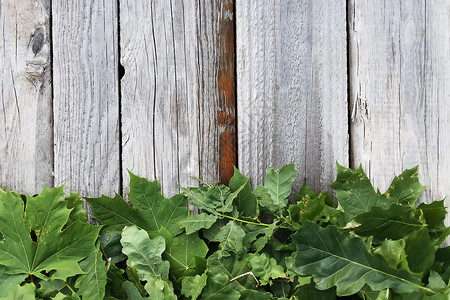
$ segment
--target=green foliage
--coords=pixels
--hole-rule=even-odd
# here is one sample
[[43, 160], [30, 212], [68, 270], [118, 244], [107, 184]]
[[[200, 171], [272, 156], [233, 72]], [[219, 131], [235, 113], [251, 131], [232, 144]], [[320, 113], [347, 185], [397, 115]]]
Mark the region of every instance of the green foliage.
[[[290, 195], [296, 174], [293, 163], [279, 169], [267, 168], [265, 183], [253, 190], [249, 179], [235, 169], [229, 185], [200, 182], [200, 187], [183, 188], [183, 193], [167, 198], [163, 197], [158, 181], [151, 182], [130, 173], [129, 205], [120, 195], [87, 199], [102, 227], [87, 224], [83, 203], [75, 192], [64, 199], [63, 187], [45, 190], [35, 197], [25, 197], [13, 192], [0, 190], [0, 299], [224, 299], [308, 299], [327, 300], [344, 298], [359, 299], [450, 299], [450, 247], [439, 248], [450, 232], [444, 221], [447, 214], [444, 201], [415, 205], [424, 188], [418, 180], [417, 168], [406, 170], [394, 179], [386, 193], [376, 191], [361, 168], [354, 170], [338, 165], [337, 179], [332, 185], [336, 196], [334, 200], [328, 192], [318, 193], [304, 184], [298, 195]], [[187, 206], [188, 201], [202, 211], [193, 216]]]

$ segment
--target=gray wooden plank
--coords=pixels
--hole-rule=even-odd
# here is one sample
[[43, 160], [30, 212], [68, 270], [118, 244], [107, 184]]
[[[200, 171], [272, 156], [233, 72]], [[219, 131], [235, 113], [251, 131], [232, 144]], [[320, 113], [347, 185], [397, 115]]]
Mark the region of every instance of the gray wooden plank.
[[347, 91], [346, 7], [345, 1], [251, 1], [237, 0], [236, 5], [237, 66], [238, 130], [238, 145], [239, 167], [243, 173], [250, 176], [255, 184], [263, 184], [266, 167], [271, 166], [278, 168], [284, 164], [292, 162], [296, 164], [299, 175], [294, 188], [297, 192], [304, 181], [317, 190], [325, 190], [335, 177], [336, 171], [336, 161], [343, 165], [348, 165]]
[[49, 188], [53, 185], [52, 114], [50, 41], [49, 26], [49, 1], [23, 1], [19, 2], [6, 0], [0, 2], [0, 79], [0, 179], [0, 186], [24, 193], [34, 194], [40, 192], [45, 184]]
[[78, 191], [82, 196], [96, 197], [102, 194], [111, 195], [119, 191], [119, 131], [118, 58], [117, 8], [115, 0], [105, 1], [54, 1], [52, 5], [53, 51], [54, 61], [54, 110], [55, 184], [59, 185], [67, 181], [69, 190]]
[[199, 184], [191, 176], [199, 177], [207, 181], [217, 181], [219, 177], [219, 129], [217, 123], [219, 102], [218, 83], [220, 64], [220, 28], [222, 19], [227, 16], [225, 5], [228, 1], [133, 1], [120, 2], [121, 62], [125, 70], [125, 74], [121, 81], [122, 101], [122, 131], [123, 173], [125, 192], [126, 194], [129, 179], [126, 169], [151, 180], [157, 178], [165, 195], [170, 196], [180, 191], [179, 186], [191, 186]]
[[357, 166], [360, 162], [371, 179], [381, 191], [385, 190], [393, 177], [407, 168], [419, 165], [419, 178], [427, 188], [419, 201], [428, 202], [441, 199], [450, 194], [448, 167], [450, 161], [444, 150], [449, 146], [450, 141], [447, 133], [450, 129], [448, 114], [450, 113], [447, 99], [450, 94], [450, 64], [448, 60], [450, 45], [448, 34], [450, 17], [450, 3], [443, 1], [399, 1], [391, 0], [381, 4], [370, 1], [351, 1], [349, 13], [349, 21], [351, 49], [351, 104], [354, 108], [354, 115], [351, 124], [352, 165]]

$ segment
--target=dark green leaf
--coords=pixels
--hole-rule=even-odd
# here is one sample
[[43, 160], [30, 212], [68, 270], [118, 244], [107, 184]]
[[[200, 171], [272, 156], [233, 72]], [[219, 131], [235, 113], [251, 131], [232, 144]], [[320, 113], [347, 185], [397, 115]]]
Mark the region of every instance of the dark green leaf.
[[111, 259], [110, 263], [115, 264], [124, 260], [126, 257], [122, 252], [122, 246], [120, 242], [122, 231], [117, 231], [112, 227], [108, 227], [101, 231], [99, 239], [102, 251], [107, 259]]
[[105, 295], [106, 275], [105, 263], [102, 259], [100, 251], [95, 251], [88, 257], [79, 263], [82, 269], [86, 273], [79, 276], [76, 281], [75, 286], [77, 288], [79, 288], [78, 293], [82, 295], [83, 300], [87, 300], [91, 299], [94, 300], [103, 299]]
[[444, 206], [445, 199], [440, 201], [436, 201], [429, 204], [421, 203], [416, 209], [423, 212], [423, 215], [428, 226], [430, 236], [437, 246], [440, 246], [441, 240], [445, 239], [450, 232], [447, 232], [447, 227], [444, 222], [447, 214], [446, 208]]
[[396, 201], [387, 198], [383, 195], [376, 193], [372, 185], [363, 170], [361, 166], [357, 169], [353, 170], [353, 169], [346, 168], [337, 164], [338, 173], [336, 181], [330, 185], [336, 192], [336, 196], [340, 205], [341, 205], [345, 212], [349, 214], [352, 217], [369, 211], [374, 206], [376, 206], [387, 209]]
[[361, 236], [373, 236], [377, 239], [381, 240], [388, 239], [397, 240], [402, 238], [412, 232], [422, 228], [425, 226], [420, 221], [416, 219], [412, 208], [408, 206], [402, 206], [394, 203], [389, 209], [383, 209], [379, 207], [372, 207], [369, 212], [358, 215], [353, 219], [361, 225], [355, 229], [355, 233]]
[[309, 221], [306, 221], [303, 227], [296, 233], [292, 237], [297, 246], [297, 254], [294, 265], [294, 269], [300, 274], [311, 274], [317, 284], [317, 288], [324, 290], [336, 286], [338, 296], [351, 295], [358, 292], [366, 283], [374, 290], [382, 290], [387, 288], [391, 288], [395, 291], [400, 292], [410, 292], [422, 290], [431, 291], [422, 286], [421, 282], [403, 270], [399, 270], [391, 269], [383, 258], [379, 256], [371, 256], [366, 249], [363, 241], [358, 238], [347, 239], [343, 234], [339, 233], [336, 227], [330, 226], [323, 228], [316, 224]]
[[242, 186], [244, 186], [237, 195], [234, 201], [240, 215], [244, 217], [255, 218], [258, 214], [258, 206], [257, 199], [253, 196], [253, 192], [251, 187], [250, 180], [241, 174], [235, 166], [234, 168], [234, 174], [229, 183], [230, 191], [234, 192], [238, 191]]
[[313, 283], [305, 285], [304, 285], [297, 289], [293, 295], [298, 297], [298, 299], [319, 300], [332, 300], [336, 299], [336, 292], [335, 288], [333, 288], [325, 290], [318, 290]]
[[405, 252], [407, 259], [409, 268], [412, 272], [419, 273], [424, 273], [428, 272], [432, 265], [433, 265], [437, 248], [434, 244], [430, 239], [427, 228], [422, 228], [424, 229], [411, 233], [406, 239]]
[[87, 221], [87, 213], [83, 208], [84, 202], [80, 199], [80, 195], [76, 192], [72, 192], [69, 196], [64, 199], [67, 205], [67, 208], [71, 210], [67, 224], [70, 224], [75, 221], [78, 220], [85, 222]]
[[218, 273], [214, 275], [208, 276], [207, 280], [207, 284], [202, 294], [202, 299], [206, 299], [215, 300], [219, 299], [224, 300], [236, 300], [240, 298], [240, 293], [234, 290], [228, 279], [227, 275]]
[[273, 299], [272, 293], [266, 292], [250, 289], [246, 289], [248, 290], [240, 290], [239, 292], [241, 295], [240, 300], [269, 300]]
[[130, 176], [130, 191], [129, 195], [130, 200], [137, 212], [141, 214], [143, 218], [147, 221], [148, 227], [142, 227], [148, 231], [159, 231], [163, 226], [174, 235], [181, 233], [184, 230], [176, 223], [188, 217], [188, 212], [186, 198], [181, 194], [175, 196], [169, 199], [165, 199], [162, 195], [160, 187], [157, 181], [150, 182], [144, 178], [139, 177], [129, 172]]

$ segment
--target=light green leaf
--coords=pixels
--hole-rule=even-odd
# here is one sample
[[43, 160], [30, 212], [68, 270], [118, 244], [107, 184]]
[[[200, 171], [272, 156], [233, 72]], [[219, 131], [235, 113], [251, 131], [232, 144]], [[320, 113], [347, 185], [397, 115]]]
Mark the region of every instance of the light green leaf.
[[148, 298], [154, 300], [177, 300], [177, 298], [173, 290], [172, 283], [167, 281], [162, 280], [159, 276], [157, 277], [149, 278], [145, 286], [146, 291], [150, 294]]
[[192, 300], [196, 300], [200, 295], [207, 282], [207, 275], [208, 274], [204, 273], [202, 275], [188, 276], [183, 278], [182, 283], [181, 293], [185, 296], [187, 297], [191, 297]]
[[7, 274], [0, 270], [0, 297], [6, 297], [9, 293], [16, 285], [20, 285], [25, 279], [28, 275], [27, 274], [23, 274], [13, 275]]
[[223, 251], [222, 255], [227, 256], [233, 252], [239, 254], [237, 255], [242, 255], [244, 250], [243, 239], [245, 235], [245, 231], [242, 229], [241, 225], [236, 222], [232, 220], [228, 222], [228, 224], [222, 227], [220, 231], [217, 235], [214, 240], [221, 243], [220, 244], [219, 248]]
[[355, 233], [361, 236], [373, 236], [377, 239], [381, 240], [388, 239], [397, 240], [403, 238], [412, 232], [422, 228], [425, 226], [420, 221], [416, 219], [412, 208], [408, 206], [402, 206], [394, 203], [389, 209], [383, 209], [379, 207], [372, 207], [369, 212], [358, 215], [353, 219], [361, 225], [355, 229]]
[[259, 212], [258, 209], [258, 203], [256, 197], [254, 197], [250, 182], [250, 179], [242, 175], [236, 167], [234, 167], [234, 174], [229, 183], [230, 191], [234, 192], [238, 191], [242, 186], [242, 188], [234, 200], [234, 204], [235, 204], [240, 215], [244, 217], [253, 218], [257, 217]]
[[233, 201], [238, 195], [241, 190], [245, 187], [244, 185], [238, 188], [236, 191], [232, 192], [230, 188], [222, 184], [221, 184], [214, 186], [215, 185], [210, 185], [206, 187], [192, 187], [184, 190], [186, 195], [191, 203], [198, 207], [199, 209], [204, 210], [216, 215], [227, 212], [233, 211]]
[[[289, 196], [291, 192], [292, 184], [297, 174], [294, 168], [294, 164], [288, 164], [277, 170], [269, 166], [266, 171], [266, 175], [263, 192], [263, 197], [263, 201], [261, 201], [261, 205], [266, 207], [274, 212], [282, 210], [287, 205], [288, 201], [287, 197]], [[270, 197], [270, 201], [264, 194], [266, 192]]]
[[249, 254], [250, 260], [250, 264], [252, 268], [252, 271], [255, 276], [259, 278], [260, 285], [265, 285], [269, 283], [271, 279], [274, 279], [286, 276], [283, 267], [277, 264], [276, 260], [272, 257], [270, 258], [264, 253], [262, 254]]
[[303, 227], [296, 233], [291, 236], [297, 247], [297, 254], [294, 265], [294, 270], [300, 274], [311, 274], [317, 284], [317, 288], [324, 290], [336, 286], [338, 296], [352, 295], [357, 292], [367, 283], [372, 290], [380, 290], [391, 288], [395, 291], [404, 293], [422, 290], [433, 292], [431, 290], [423, 286], [419, 280], [403, 270], [399, 270], [391, 269], [383, 258], [379, 256], [371, 256], [366, 249], [363, 241], [358, 238], [347, 239], [343, 234], [339, 233], [336, 227], [332, 226], [321, 228], [318, 224], [306, 221]]
[[345, 212], [349, 214], [352, 217], [369, 211], [373, 206], [377, 206], [386, 209], [390, 207], [395, 201], [395, 199], [386, 198], [386, 196], [376, 193], [372, 185], [363, 170], [361, 166], [357, 169], [353, 170], [339, 165], [338, 163], [337, 166], [338, 172], [336, 181], [330, 185], [336, 192], [336, 196], [340, 205], [341, 205]]
[[415, 168], [405, 170], [401, 175], [395, 177], [392, 182], [385, 194], [386, 197], [395, 202], [401, 204], [411, 205], [413, 207], [425, 187], [420, 184], [418, 177], [418, 166], [414, 167]]
[[165, 239], [161, 236], [157, 236], [151, 240], [145, 230], [141, 230], [134, 226], [130, 226], [123, 230], [121, 242], [123, 249], [123, 253], [128, 256], [127, 265], [136, 268], [136, 269], [142, 280], [147, 280], [150, 278], [160, 275], [162, 279], [167, 280], [168, 278], [169, 266], [169, 262], [163, 261], [161, 256], [165, 249]]
[[35, 285], [31, 283], [28, 283], [22, 286], [18, 285], [14, 286], [6, 297], [1, 297], [0, 300], [13, 300], [11, 299], [18, 300], [35, 300]]
[[404, 240], [385, 240], [379, 247], [374, 250], [374, 254], [378, 254], [382, 256], [388, 263], [391, 268], [396, 269], [400, 263], [403, 258], [404, 254]]
[[200, 213], [202, 214], [192, 215], [194, 216], [189, 216], [185, 219], [178, 222], [178, 224], [186, 230], [186, 234], [190, 234], [198, 231], [203, 228], [208, 229], [215, 223], [217, 219], [216, 215], [207, 214], [205, 213]]
[[227, 275], [218, 273], [212, 276], [208, 276], [207, 283], [202, 294], [202, 299], [206, 299], [215, 300], [219, 299], [224, 300], [236, 300], [240, 298], [240, 293], [234, 290], [228, 279]]
[[80, 266], [85, 273], [87, 274], [83, 274], [78, 277], [75, 283], [75, 287], [79, 289], [78, 292], [83, 298], [83, 300], [94, 300], [103, 299], [105, 295], [105, 287], [107, 279], [105, 265], [105, 263], [102, 258], [100, 251], [97, 250], [84, 260], [80, 262]]

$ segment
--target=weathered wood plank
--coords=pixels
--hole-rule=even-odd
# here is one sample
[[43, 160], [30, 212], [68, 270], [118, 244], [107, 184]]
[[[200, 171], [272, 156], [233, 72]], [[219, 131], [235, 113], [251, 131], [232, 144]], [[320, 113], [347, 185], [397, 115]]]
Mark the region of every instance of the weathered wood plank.
[[280, 167], [286, 163], [292, 162], [296, 164], [299, 175], [294, 189], [299, 190], [303, 181], [317, 190], [325, 190], [334, 179], [336, 171], [335, 161], [348, 166], [347, 89], [347, 75], [346, 71], [347, 59], [346, 36], [346, 1], [240, 1], [236, 2], [238, 128], [238, 142], [239, 166], [244, 174], [251, 176], [254, 184], [262, 184], [267, 166]]
[[84, 196], [96, 197], [102, 194], [111, 195], [115, 192], [119, 192], [119, 129], [118, 60], [117, 10], [116, 1], [89, 1], [54, 1], [52, 6], [54, 72], [54, 103], [55, 185], [68, 181], [68, 189], [77, 191]]
[[4, 188], [8, 187], [19, 192], [32, 194], [40, 192], [45, 184], [50, 188], [53, 184], [52, 115], [50, 39], [49, 28], [49, 9], [50, 1], [46, 0], [38, 1], [23, 1], [19, 2], [6, 0], [0, 2], [0, 79], [0, 96], [1, 100], [0, 113], [0, 186]]
[[351, 105], [355, 108], [351, 125], [352, 165], [357, 166], [360, 162], [374, 184], [384, 192], [394, 175], [398, 175], [404, 169], [420, 164], [419, 174], [421, 182], [427, 187], [420, 201], [429, 202], [440, 199], [450, 194], [449, 173], [450, 158], [444, 153], [450, 144], [448, 133], [450, 129], [449, 119], [450, 107], [447, 103], [450, 95], [450, 63], [447, 58], [450, 48], [448, 33], [450, 22], [450, 3], [443, 1], [397, 1], [393, 0], [381, 3], [370, 1], [351, 1], [349, 12], [349, 23], [351, 43]]
[[224, 55], [228, 55], [229, 48], [220, 52], [224, 44], [230, 46], [221, 40], [221, 29], [232, 17], [229, 1], [136, 1], [121, 1], [120, 10], [121, 62], [126, 72], [121, 82], [122, 100], [122, 129], [123, 169], [124, 187], [128, 186], [127, 168], [138, 175], [151, 179], [157, 177], [165, 195], [169, 196], [179, 192], [179, 186], [190, 186], [198, 184], [191, 176], [196, 176], [208, 181], [218, 181], [220, 173], [219, 164], [220, 130], [224, 131], [227, 125], [223, 122], [221, 130], [217, 120], [223, 115], [226, 119], [234, 116], [234, 112], [228, 109], [227, 104], [233, 96], [230, 83], [226, 82], [229, 70], [223, 70]]

